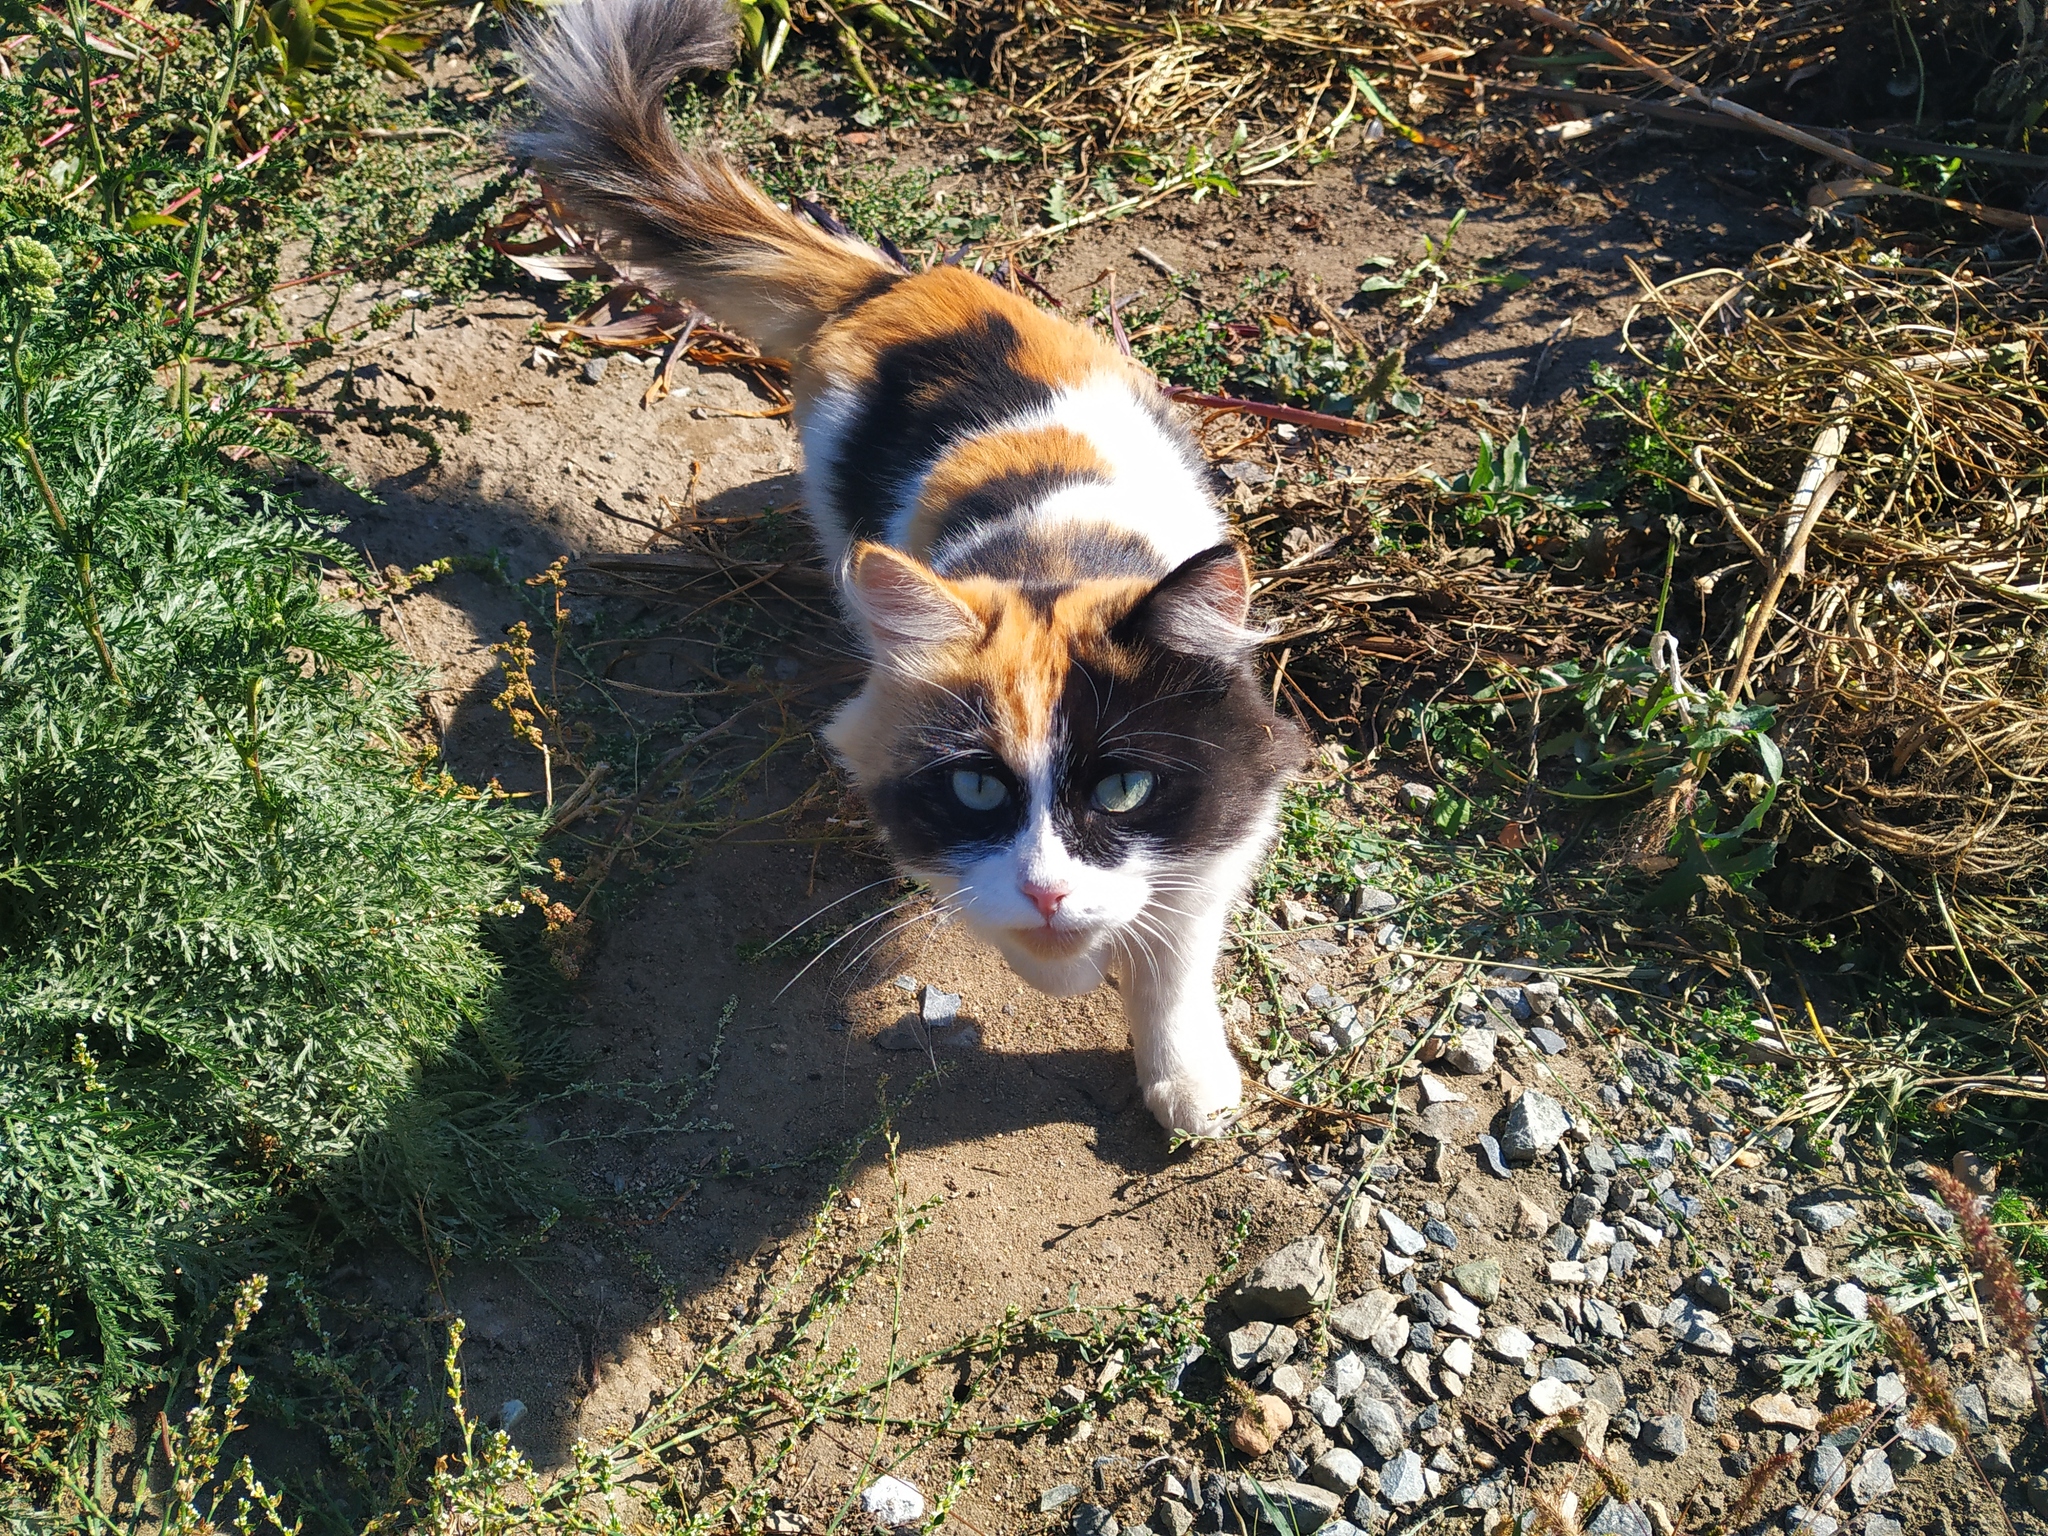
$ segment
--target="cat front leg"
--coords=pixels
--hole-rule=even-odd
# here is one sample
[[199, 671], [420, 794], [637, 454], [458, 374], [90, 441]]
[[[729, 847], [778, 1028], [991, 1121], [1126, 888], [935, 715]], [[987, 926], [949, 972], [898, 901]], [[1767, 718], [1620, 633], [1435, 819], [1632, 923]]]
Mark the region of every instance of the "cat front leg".
[[1195, 915], [1151, 907], [1125, 938], [1121, 980], [1127, 1021], [1133, 1041], [1138, 1079], [1147, 1106], [1165, 1128], [1200, 1135], [1217, 1134], [1228, 1126], [1242, 1104], [1241, 1072], [1230, 1050], [1216, 997], [1214, 977], [1229, 908], [1228, 898]]

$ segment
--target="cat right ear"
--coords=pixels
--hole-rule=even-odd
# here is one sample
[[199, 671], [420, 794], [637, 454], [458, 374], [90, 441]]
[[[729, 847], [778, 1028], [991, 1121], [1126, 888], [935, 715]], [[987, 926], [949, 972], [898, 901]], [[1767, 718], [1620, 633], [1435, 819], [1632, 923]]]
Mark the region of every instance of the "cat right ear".
[[985, 628], [981, 620], [949, 587], [942, 578], [911, 557], [886, 546], [864, 542], [856, 546], [847, 560], [845, 592], [879, 656], [928, 649], [979, 636]]
[[1140, 634], [1169, 649], [1191, 655], [1233, 657], [1257, 644], [1259, 636], [1245, 628], [1250, 599], [1250, 575], [1243, 553], [1233, 544], [1224, 542], [1198, 553], [1181, 564], [1144, 596], [1118, 628], [1131, 637]]

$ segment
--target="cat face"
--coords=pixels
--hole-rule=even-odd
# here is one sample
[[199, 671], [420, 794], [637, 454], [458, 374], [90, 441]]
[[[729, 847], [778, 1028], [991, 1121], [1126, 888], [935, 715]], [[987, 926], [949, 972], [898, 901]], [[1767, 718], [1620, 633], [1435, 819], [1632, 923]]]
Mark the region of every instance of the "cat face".
[[1110, 577], [1047, 590], [983, 577], [946, 580], [896, 550], [864, 545], [850, 560], [849, 591], [871, 637], [876, 661], [868, 686], [835, 720], [827, 736], [858, 777], [891, 850], [1041, 990], [1066, 995], [1099, 984], [1115, 937], [1172, 948], [1176, 913], [1238, 879], [1241, 865], [1264, 850], [1279, 782], [1300, 757], [1299, 732], [1274, 714], [1257, 689], [1244, 628], [1247, 580], [1241, 555], [1227, 544], [1199, 555], [1162, 580]]

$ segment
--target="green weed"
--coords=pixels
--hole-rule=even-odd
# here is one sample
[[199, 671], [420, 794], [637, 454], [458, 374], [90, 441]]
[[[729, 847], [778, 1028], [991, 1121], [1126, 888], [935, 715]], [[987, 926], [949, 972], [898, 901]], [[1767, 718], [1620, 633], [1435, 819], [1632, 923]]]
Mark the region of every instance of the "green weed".
[[[1206, 392], [1224, 392], [1258, 400], [1297, 405], [1337, 415], [1374, 418], [1382, 407], [1411, 415], [1421, 412], [1421, 399], [1401, 378], [1398, 352], [1375, 357], [1281, 291], [1289, 276], [1284, 270], [1272, 267], [1244, 279], [1228, 301], [1207, 301], [1189, 279], [1173, 279], [1162, 298], [1129, 300], [1119, 310], [1134, 356], [1170, 383]], [[1098, 293], [1092, 310], [1099, 323], [1108, 324], [1108, 298]]]
[[1452, 504], [1460, 522], [1468, 529], [1478, 529], [1491, 518], [1513, 525], [1535, 514], [1573, 513], [1605, 508], [1606, 501], [1541, 490], [1529, 479], [1533, 446], [1526, 424], [1498, 444], [1484, 427], [1477, 432], [1480, 440], [1473, 467], [1450, 479], [1432, 476], [1441, 495]]

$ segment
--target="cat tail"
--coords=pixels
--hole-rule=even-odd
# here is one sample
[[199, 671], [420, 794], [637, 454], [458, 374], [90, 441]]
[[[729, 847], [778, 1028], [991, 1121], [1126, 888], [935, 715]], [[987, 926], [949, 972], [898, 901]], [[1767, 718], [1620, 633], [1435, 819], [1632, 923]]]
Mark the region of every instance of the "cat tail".
[[644, 271], [777, 356], [795, 358], [825, 321], [878, 290], [900, 271], [880, 253], [852, 239], [838, 237], [779, 208], [718, 154], [687, 150], [678, 142], [663, 103], [667, 87], [685, 69], [722, 67], [731, 60], [736, 22], [730, 0], [569, 0], [519, 41], [531, 93], [541, 105], [539, 116], [509, 140], [514, 153], [530, 157], [557, 197], [621, 264]]

